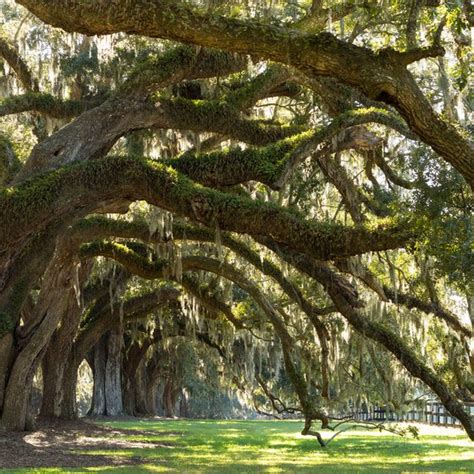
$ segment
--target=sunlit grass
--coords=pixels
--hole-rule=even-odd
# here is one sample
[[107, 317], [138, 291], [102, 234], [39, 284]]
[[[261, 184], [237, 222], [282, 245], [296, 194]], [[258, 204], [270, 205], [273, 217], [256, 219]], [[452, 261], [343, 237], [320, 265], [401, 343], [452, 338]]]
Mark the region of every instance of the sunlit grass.
[[334, 440], [327, 449], [321, 449], [314, 438], [300, 436], [302, 423], [293, 421], [250, 421], [129, 420], [123, 421], [102, 422], [104, 425], [118, 429], [136, 429], [136, 435], [128, 435], [123, 438], [135, 441], [158, 443], [160, 447], [133, 449], [87, 451], [87, 454], [140, 458], [140, 465], [122, 467], [102, 467], [75, 469], [12, 470], [11, 472], [81, 472], [98, 471], [132, 473], [151, 472], [263, 472], [267, 473], [296, 472], [432, 472], [474, 472], [474, 446], [461, 431], [440, 429], [431, 430], [422, 429], [419, 440], [403, 438], [388, 434], [371, 431], [347, 431]]

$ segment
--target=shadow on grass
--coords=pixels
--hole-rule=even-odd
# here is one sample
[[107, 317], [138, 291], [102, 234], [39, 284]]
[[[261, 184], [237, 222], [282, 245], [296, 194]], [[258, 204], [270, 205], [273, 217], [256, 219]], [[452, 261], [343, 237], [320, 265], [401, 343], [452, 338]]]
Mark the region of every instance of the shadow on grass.
[[[87, 464], [81, 469], [68, 469], [67, 472], [85, 472], [89, 471], [134, 473], [147, 472], [243, 472], [247, 473], [260, 472], [429, 472], [474, 472], [474, 448], [466, 437], [455, 432], [445, 436], [422, 436], [419, 440], [405, 439], [390, 435], [363, 431], [346, 432], [336, 439], [325, 449], [320, 448], [315, 439], [303, 437], [299, 434], [302, 427], [302, 423], [283, 421], [251, 421], [128, 420], [106, 422], [100, 420], [100, 425], [121, 433], [122, 439], [135, 442], [154, 443], [143, 447], [108, 450], [87, 450], [87, 456], [103, 456], [113, 454], [115, 460], [123, 459], [122, 465], [116, 461], [114, 466], [93, 467], [94, 463]], [[10, 472], [65, 472], [55, 468], [40, 471], [18, 470]], [[73, 453], [83, 457], [85, 452], [78, 450]], [[165, 445], [156, 447], [160, 443]]]

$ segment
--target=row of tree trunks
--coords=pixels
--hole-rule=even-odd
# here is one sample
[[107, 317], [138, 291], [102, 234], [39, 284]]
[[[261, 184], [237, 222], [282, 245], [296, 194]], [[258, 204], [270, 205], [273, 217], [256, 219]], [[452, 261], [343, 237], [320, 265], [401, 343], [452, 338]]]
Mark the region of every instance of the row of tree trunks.
[[[92, 400], [88, 415], [94, 417], [127, 415], [134, 416], [153, 416], [158, 414], [173, 417], [179, 412], [178, 402], [182, 389], [170, 375], [162, 379], [160, 361], [156, 356], [147, 361], [147, 350], [162, 339], [158, 330], [141, 344], [124, 338], [129, 345], [124, 345], [123, 324], [115, 319], [115, 325], [109, 330], [102, 331], [85, 358], [90, 366], [93, 374], [93, 387]], [[72, 344], [73, 337], [68, 337], [71, 346], [68, 359], [54, 357], [54, 352], [46, 353], [42, 363], [43, 383], [43, 397], [40, 415], [46, 418], [76, 419], [78, 415], [77, 399], [78, 369], [84, 358], [79, 354], [78, 347]], [[55, 336], [65, 336], [61, 333], [62, 325]]]

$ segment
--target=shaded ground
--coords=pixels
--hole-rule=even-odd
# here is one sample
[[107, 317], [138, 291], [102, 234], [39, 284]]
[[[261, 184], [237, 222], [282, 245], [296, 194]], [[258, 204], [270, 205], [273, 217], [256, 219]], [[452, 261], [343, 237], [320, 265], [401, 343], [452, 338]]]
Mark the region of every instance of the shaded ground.
[[[56, 424], [40, 424], [38, 432], [28, 434], [0, 435], [0, 468], [11, 468], [10, 473], [86, 472], [92, 471], [130, 473], [175, 472], [184, 473], [249, 473], [276, 472], [281, 473], [410, 472], [474, 472], [474, 444], [459, 430], [420, 426], [421, 435], [419, 440], [401, 438], [393, 435], [360, 429], [343, 433], [326, 449], [320, 449], [315, 439], [301, 436], [302, 423], [294, 421], [233, 421], [140, 419], [97, 420], [94, 424], [82, 421]], [[323, 435], [329, 437], [331, 432]]]
[[[143, 463], [143, 459], [138, 456], [123, 457], [113, 454], [117, 451], [128, 449], [140, 450], [146, 448], [171, 448], [171, 443], [161, 443], [150, 441], [135, 441], [130, 437], [137, 434], [136, 430], [124, 429], [117, 429], [85, 421], [42, 421], [38, 422], [37, 431], [30, 433], [0, 433], [0, 468], [6, 468], [29, 467], [33, 468], [48, 467], [85, 467], [120, 465], [131, 465]], [[104, 454], [87, 454], [91, 451], [100, 450]], [[140, 434], [152, 434], [156, 436], [156, 432], [148, 432], [144, 431]]]

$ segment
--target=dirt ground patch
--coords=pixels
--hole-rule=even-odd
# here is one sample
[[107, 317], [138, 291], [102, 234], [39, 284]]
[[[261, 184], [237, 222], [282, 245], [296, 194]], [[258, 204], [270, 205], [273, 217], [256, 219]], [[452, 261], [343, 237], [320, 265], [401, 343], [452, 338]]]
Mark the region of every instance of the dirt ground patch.
[[[114, 429], [98, 425], [85, 421], [42, 421], [38, 422], [36, 431], [28, 433], [23, 432], [13, 433], [0, 433], [0, 468], [59, 467], [88, 467], [130, 465], [141, 464], [144, 460], [140, 457], [132, 457], [114, 456], [113, 450], [166, 447], [172, 449], [173, 445], [169, 443], [163, 443], [140, 441], [130, 441], [122, 438], [131, 435], [157, 435], [157, 432], [143, 432], [139, 430]], [[88, 450], [110, 451], [110, 455], [87, 455]], [[80, 454], [75, 453], [79, 450], [85, 452]]]

